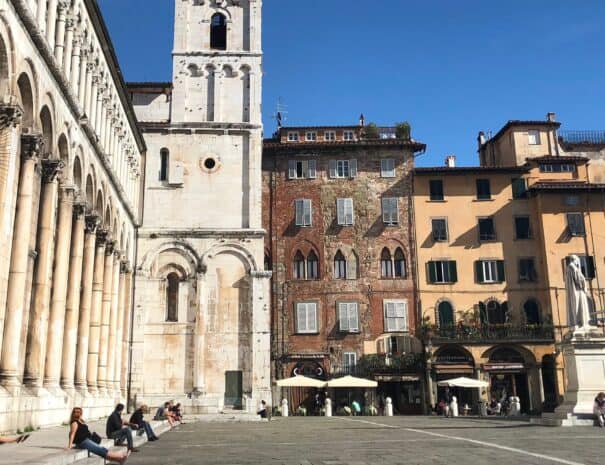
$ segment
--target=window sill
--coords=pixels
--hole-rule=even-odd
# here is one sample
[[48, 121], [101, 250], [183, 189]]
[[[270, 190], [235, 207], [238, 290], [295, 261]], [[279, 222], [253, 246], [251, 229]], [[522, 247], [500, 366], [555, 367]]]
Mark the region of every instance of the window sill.
[[338, 330], [339, 334], [346, 335], [358, 335], [360, 334], [360, 330], [354, 331]]
[[447, 200], [443, 199], [441, 200], [437, 200], [430, 199], [425, 202], [430, 203], [447, 203]]
[[400, 276], [396, 276], [392, 277], [380, 277], [380, 280], [387, 281], [399, 281], [408, 279], [408, 278], [404, 276], [398, 277]]
[[295, 335], [300, 336], [310, 336], [319, 335], [319, 332], [296, 332]]
[[430, 282], [427, 284], [434, 285], [450, 285], [457, 284], [457, 282]]
[[493, 198], [479, 199], [475, 198], [474, 200], [473, 198], [473, 202], [493, 202], [496, 200]]
[[389, 227], [396, 227], [400, 226], [399, 223], [384, 223], [383, 222], [384, 226]]
[[476, 284], [485, 285], [500, 285], [505, 283], [505, 281], [497, 281], [499, 282], [493, 281], [495, 282], [479, 282]]

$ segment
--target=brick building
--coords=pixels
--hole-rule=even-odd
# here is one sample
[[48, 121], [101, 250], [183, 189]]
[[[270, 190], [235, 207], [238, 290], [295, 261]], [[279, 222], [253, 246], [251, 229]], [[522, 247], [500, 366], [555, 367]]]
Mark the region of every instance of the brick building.
[[[300, 373], [325, 379], [347, 373], [370, 377], [379, 381], [378, 393], [391, 396], [398, 412], [420, 412], [424, 392], [420, 342], [412, 336], [416, 325], [412, 223], [412, 192], [411, 175], [415, 154], [424, 150], [426, 146], [409, 138], [409, 127], [387, 128], [365, 127], [358, 126], [318, 127], [284, 127], [264, 143], [263, 162], [263, 226], [269, 233], [266, 239], [266, 267], [273, 270], [272, 295], [272, 365], [274, 380]], [[291, 405], [293, 409], [313, 396], [309, 391], [291, 394]]]

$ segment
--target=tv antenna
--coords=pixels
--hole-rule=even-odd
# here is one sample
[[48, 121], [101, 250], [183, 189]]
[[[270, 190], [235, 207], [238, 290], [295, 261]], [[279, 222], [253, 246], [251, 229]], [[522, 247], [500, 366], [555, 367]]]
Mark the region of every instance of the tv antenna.
[[281, 96], [280, 98], [279, 96], [276, 107], [276, 111], [274, 115], [274, 117], [276, 121], [278, 130], [282, 128], [284, 122], [287, 120], [287, 116], [288, 112], [287, 110], [287, 106], [283, 104]]

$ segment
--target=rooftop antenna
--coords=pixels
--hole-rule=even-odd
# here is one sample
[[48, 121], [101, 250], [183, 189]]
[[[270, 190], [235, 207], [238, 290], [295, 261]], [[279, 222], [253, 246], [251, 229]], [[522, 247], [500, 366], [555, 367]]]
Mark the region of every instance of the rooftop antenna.
[[280, 97], [279, 96], [276, 107], [276, 112], [274, 116], [275, 119], [277, 124], [277, 128], [279, 131], [282, 127], [285, 120], [286, 122], [287, 117], [285, 116], [288, 114], [287, 110], [287, 106], [282, 103], [282, 98]]

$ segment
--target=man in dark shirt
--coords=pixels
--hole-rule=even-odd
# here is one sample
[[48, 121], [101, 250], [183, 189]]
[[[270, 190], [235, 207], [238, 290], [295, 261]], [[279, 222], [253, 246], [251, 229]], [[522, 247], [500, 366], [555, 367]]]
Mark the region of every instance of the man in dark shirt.
[[112, 414], [108, 417], [106, 427], [106, 433], [108, 438], [116, 440], [116, 442], [121, 442], [126, 439], [129, 451], [134, 452], [138, 452], [138, 449], [133, 447], [133, 440], [132, 431], [128, 422], [122, 421], [121, 415], [124, 409], [124, 405], [120, 403], [116, 407]]

